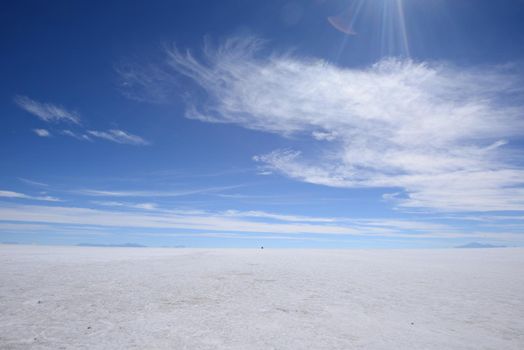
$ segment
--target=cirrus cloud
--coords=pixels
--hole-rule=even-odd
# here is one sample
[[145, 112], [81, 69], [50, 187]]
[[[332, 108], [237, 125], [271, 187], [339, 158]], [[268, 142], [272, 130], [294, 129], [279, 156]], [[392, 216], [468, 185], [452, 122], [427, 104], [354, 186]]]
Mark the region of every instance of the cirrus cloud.
[[139, 145], [147, 145], [149, 144], [146, 140], [141, 137], [122, 130], [116, 129], [113, 129], [105, 131], [99, 131], [91, 130], [87, 131], [87, 135], [107, 140], [113, 142], [122, 144]]
[[189, 78], [200, 91], [194, 90], [187, 99], [186, 117], [214, 123], [233, 123], [246, 128], [287, 136], [293, 135], [308, 138], [317, 143], [320, 151], [313, 156], [303, 149], [278, 150], [254, 157], [263, 168], [301, 181], [329, 186], [355, 188], [384, 188], [385, 193], [392, 192], [400, 194], [388, 196], [400, 207], [448, 211], [477, 211], [524, 210], [524, 170], [512, 142], [524, 135], [524, 111], [521, 80], [507, 67], [458, 67], [444, 63], [415, 62], [411, 60], [385, 59], [365, 68], [340, 67], [324, 61], [299, 57], [291, 54], [268, 53], [264, 48], [264, 41], [253, 38], [230, 38], [216, 48], [206, 42], [202, 56], [172, 48], [167, 50], [163, 78], [178, 79], [182, 76]]
[[44, 137], [51, 137], [51, 133], [48, 130], [44, 129], [33, 129], [33, 131], [37, 136]]
[[50, 196], [46, 195], [40, 196], [33, 196], [22, 193], [6, 190], [0, 190], [0, 198], [21, 199], [35, 200], [42, 201], [57, 202], [61, 201], [60, 199]]
[[64, 121], [69, 122], [75, 124], [80, 124], [81, 120], [80, 116], [76, 112], [68, 110], [61, 106], [49, 103], [43, 103], [33, 100], [26, 96], [17, 95], [14, 99], [15, 102], [19, 107], [36, 116], [40, 119], [46, 122], [59, 122]]

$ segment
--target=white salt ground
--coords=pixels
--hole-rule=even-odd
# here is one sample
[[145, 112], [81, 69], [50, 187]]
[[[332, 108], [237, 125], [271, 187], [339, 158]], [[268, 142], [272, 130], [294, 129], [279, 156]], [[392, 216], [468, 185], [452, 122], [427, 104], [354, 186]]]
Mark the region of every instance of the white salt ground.
[[420, 250], [223, 250], [0, 246], [0, 349], [385, 349], [524, 349], [524, 249]]

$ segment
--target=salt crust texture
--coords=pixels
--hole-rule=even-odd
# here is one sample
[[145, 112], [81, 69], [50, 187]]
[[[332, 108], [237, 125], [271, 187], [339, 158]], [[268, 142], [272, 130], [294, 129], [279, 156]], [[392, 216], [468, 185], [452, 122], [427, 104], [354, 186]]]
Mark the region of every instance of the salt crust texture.
[[452, 250], [277, 250], [113, 248], [0, 246], [0, 349], [350, 349], [524, 349], [524, 248]]

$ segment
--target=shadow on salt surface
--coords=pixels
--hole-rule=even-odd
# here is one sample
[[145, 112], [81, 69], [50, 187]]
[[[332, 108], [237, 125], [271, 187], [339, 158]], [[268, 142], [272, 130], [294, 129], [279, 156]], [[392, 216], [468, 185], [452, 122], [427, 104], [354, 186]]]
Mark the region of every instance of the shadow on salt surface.
[[311, 313], [306, 310], [293, 309], [289, 309], [281, 307], [276, 307], [275, 309], [282, 312], [287, 313], [297, 313], [307, 315]]

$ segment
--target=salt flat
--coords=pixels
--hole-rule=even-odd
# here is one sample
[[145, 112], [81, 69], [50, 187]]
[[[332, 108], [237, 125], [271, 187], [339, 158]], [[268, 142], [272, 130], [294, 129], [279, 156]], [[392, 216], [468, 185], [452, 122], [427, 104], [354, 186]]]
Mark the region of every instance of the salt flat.
[[13, 246], [0, 246], [0, 349], [353, 349], [524, 349], [524, 249], [418, 250], [303, 250], [155, 249]]

